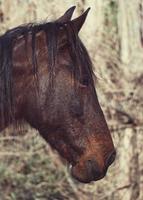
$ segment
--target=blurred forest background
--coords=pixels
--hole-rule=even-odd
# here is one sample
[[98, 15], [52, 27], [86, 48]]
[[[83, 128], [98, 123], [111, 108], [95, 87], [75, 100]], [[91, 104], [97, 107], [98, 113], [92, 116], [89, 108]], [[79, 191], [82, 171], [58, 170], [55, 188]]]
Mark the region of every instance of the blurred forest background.
[[63, 0], [0, 0], [0, 34], [4, 33], [6, 30], [24, 23], [55, 19], [62, 15], [72, 4], [77, 6], [74, 17], [80, 15], [89, 5], [91, 9], [81, 33], [81, 37], [89, 52], [95, 67], [95, 73], [97, 77], [97, 81], [96, 86], [99, 99], [107, 120], [117, 151], [117, 157], [116, 161], [109, 169], [107, 175], [104, 179], [97, 182], [85, 185], [78, 183], [71, 179], [67, 169], [56, 153], [52, 151], [49, 147], [36, 131], [25, 125], [22, 130], [18, 130], [14, 131], [12, 127], [10, 127], [0, 134], [0, 200], [98, 200], [143, 200], [143, 45], [143, 0], [80, 0], [71, 0], [69, 1]]

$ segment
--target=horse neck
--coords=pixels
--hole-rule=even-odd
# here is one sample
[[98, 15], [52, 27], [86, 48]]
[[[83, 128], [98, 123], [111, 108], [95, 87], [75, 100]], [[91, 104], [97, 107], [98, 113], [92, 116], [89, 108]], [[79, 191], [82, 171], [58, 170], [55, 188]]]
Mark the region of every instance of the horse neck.
[[[23, 119], [23, 113], [22, 109], [25, 108], [25, 100], [27, 96], [30, 89], [34, 88], [33, 83], [34, 83], [33, 68], [32, 58], [31, 43], [31, 37], [29, 34], [27, 37], [27, 43], [25, 43], [25, 39], [22, 37], [18, 38], [15, 43], [12, 50], [12, 55], [13, 53], [12, 60], [13, 65], [12, 68], [12, 80], [13, 82], [12, 87], [14, 99], [14, 117], [17, 120]], [[36, 41], [38, 41], [37, 51], [42, 48], [42, 49], [47, 50], [46, 44], [46, 40], [42, 31], [41, 33], [36, 35]], [[43, 53], [42, 55], [38, 56], [37, 55], [37, 60], [38, 64], [45, 62], [43, 65], [46, 65], [47, 61], [47, 59]], [[7, 122], [3, 123], [3, 120], [0, 116], [0, 130], [3, 129], [11, 123]], [[0, 110], [1, 114], [2, 110]]]

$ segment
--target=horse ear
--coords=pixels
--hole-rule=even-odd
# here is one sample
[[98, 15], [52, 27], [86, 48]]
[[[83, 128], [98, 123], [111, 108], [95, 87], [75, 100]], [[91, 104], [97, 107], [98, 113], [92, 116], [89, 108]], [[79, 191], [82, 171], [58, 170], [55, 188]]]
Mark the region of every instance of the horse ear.
[[67, 10], [64, 14], [65, 15], [63, 15], [58, 19], [55, 21], [61, 23], [65, 23], [71, 20], [71, 18], [76, 7], [77, 6], [73, 6]]
[[85, 21], [88, 13], [90, 9], [89, 7], [82, 15], [77, 18], [73, 20], [72, 21], [73, 26], [75, 31], [79, 32]]

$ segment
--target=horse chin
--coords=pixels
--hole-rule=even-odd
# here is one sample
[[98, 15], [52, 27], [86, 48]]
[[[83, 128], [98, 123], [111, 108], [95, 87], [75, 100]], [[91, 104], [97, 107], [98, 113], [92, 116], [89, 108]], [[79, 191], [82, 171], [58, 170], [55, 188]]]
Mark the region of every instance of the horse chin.
[[74, 179], [74, 180], [79, 182], [82, 183], [89, 183], [93, 180], [90, 180], [86, 177], [81, 174], [82, 173], [77, 173], [76, 166], [75, 164], [74, 166], [71, 164], [70, 163], [68, 168], [71, 175]]
[[90, 183], [94, 181], [97, 181], [103, 178], [104, 178], [104, 176], [96, 177], [92, 176], [92, 177], [88, 175], [88, 172], [84, 169], [80, 169], [78, 165], [74, 165], [73, 167], [70, 163], [69, 168], [69, 170], [72, 177], [77, 181], [81, 183]]

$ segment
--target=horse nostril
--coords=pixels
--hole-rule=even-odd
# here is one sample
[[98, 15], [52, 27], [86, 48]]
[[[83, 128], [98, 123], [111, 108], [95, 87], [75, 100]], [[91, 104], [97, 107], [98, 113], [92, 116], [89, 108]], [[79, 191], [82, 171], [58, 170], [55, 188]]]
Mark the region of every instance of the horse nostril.
[[99, 167], [96, 161], [97, 160], [89, 160], [91, 159], [87, 160], [87, 166], [92, 169], [94, 170], [95, 168], [98, 172], [99, 168]]
[[94, 178], [92, 179], [98, 178], [101, 174], [99, 166], [97, 162], [95, 161], [97, 160], [87, 160], [86, 162], [86, 166], [88, 170], [88, 174], [92, 177]]
[[112, 152], [109, 156], [106, 161], [106, 165], [107, 167], [113, 163], [115, 159], [116, 155], [116, 151], [115, 150], [113, 151]]

